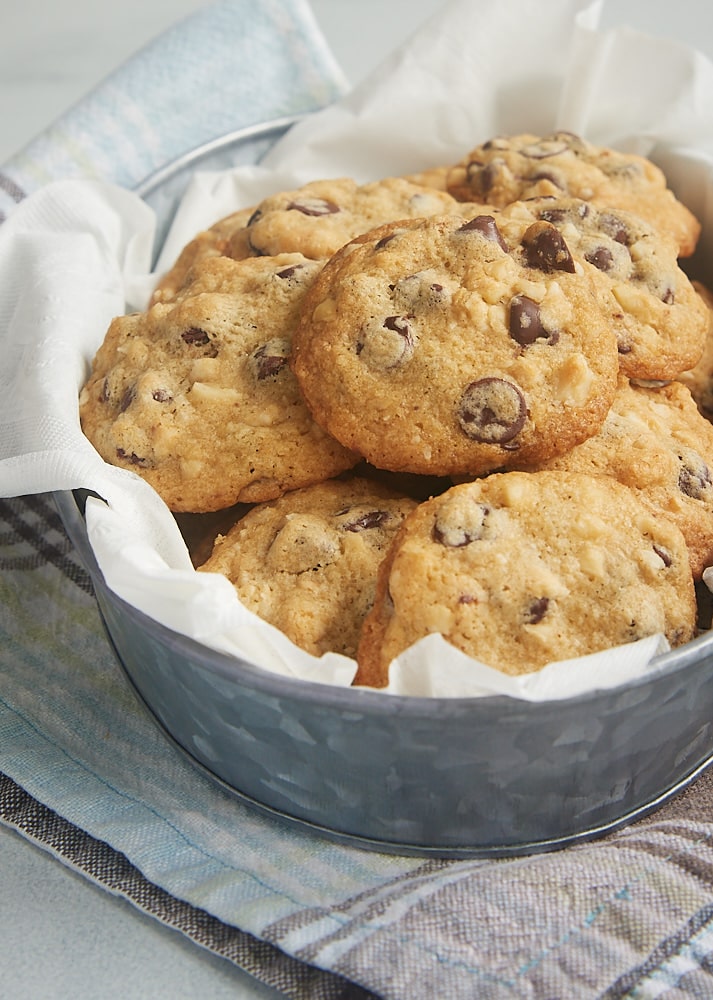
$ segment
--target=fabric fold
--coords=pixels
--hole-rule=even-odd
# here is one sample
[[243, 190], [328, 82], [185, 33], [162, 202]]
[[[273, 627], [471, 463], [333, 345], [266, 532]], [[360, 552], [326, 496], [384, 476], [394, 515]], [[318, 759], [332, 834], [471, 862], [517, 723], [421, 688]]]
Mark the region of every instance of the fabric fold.
[[[121, 672], [104, 633], [89, 576], [63, 529], [50, 492], [0, 499], [0, 819], [90, 878], [292, 997], [314, 1000], [379, 997], [385, 1000], [473, 1000], [622, 997], [713, 995], [713, 779], [708, 772], [655, 814], [603, 839], [556, 852], [498, 861], [427, 859], [359, 850], [254, 810], [195, 770], [149, 718]], [[225, 0], [176, 25], [119, 70], [0, 171], [0, 211], [9, 216], [25, 196], [53, 180], [88, 176], [132, 188], [142, 177], [198, 144], [246, 124], [322, 107], [344, 92], [344, 80], [316, 26], [307, 0]], [[592, 6], [580, 0], [558, 0], [559, 15], [576, 18]], [[463, 0], [444, 7], [444, 16], [467, 9]], [[493, 19], [501, 6], [481, 0]], [[521, 0], [511, 10], [536, 8]]]

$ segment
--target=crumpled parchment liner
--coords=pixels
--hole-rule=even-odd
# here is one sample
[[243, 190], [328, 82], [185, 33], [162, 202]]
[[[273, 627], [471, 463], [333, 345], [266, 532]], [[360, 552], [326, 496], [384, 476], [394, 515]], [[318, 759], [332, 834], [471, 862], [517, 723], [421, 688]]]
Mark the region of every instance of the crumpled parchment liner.
[[[361, 182], [454, 162], [479, 142], [497, 133], [570, 129], [596, 142], [651, 156], [666, 171], [671, 186], [703, 222], [704, 233], [690, 272], [705, 281], [713, 236], [713, 66], [698, 52], [625, 29], [602, 33], [596, 29], [600, 3], [560, 0], [548, 4], [546, 19], [525, 0], [503, 4], [457, 0], [428, 22], [369, 79], [338, 104], [301, 121], [274, 147], [260, 166], [197, 174], [189, 186], [155, 268], [159, 272], [170, 265], [182, 246], [198, 231], [237, 208], [252, 205], [271, 192], [292, 188], [319, 177], [352, 176]], [[10, 292], [0, 305], [0, 324], [7, 326], [11, 356], [2, 376], [4, 426], [0, 464], [6, 495], [50, 489], [91, 488], [108, 502], [89, 498], [86, 513], [90, 543], [110, 589], [166, 626], [212, 647], [286, 675], [342, 685], [351, 684], [356, 664], [335, 653], [318, 659], [297, 648], [283, 634], [245, 609], [225, 577], [195, 572], [173, 518], [154, 492], [134, 474], [105, 465], [80, 432], [75, 399], [112, 315], [145, 307], [156, 274], [149, 274], [153, 228], [150, 210], [131, 194], [100, 183], [64, 181], [48, 186], [19, 207], [0, 232], [0, 273]], [[532, 700], [570, 697], [592, 689], [628, 683], [651, 669], [650, 659], [669, 647], [661, 635], [587, 657], [551, 664], [535, 674], [513, 678], [479, 663], [430, 634], [393, 663], [388, 693], [443, 697], [501, 694]]]

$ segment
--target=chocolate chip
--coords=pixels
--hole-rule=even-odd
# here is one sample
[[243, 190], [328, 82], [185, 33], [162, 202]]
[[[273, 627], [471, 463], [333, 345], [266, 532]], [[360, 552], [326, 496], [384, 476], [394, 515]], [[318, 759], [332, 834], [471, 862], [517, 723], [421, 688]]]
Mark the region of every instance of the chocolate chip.
[[561, 175], [549, 170], [539, 170], [531, 174], [528, 178], [529, 181], [539, 181], [544, 180], [549, 182], [562, 191], [566, 191], [567, 187], [566, 183]]
[[395, 332], [405, 339], [411, 340], [411, 333], [409, 323], [409, 317], [405, 316], [390, 316], [385, 319], [383, 323], [384, 328]]
[[619, 161], [602, 160], [601, 165], [601, 170], [608, 176], [613, 176], [619, 179], [633, 180], [641, 177], [643, 171], [641, 167], [638, 163], [630, 161], [627, 162]]
[[678, 456], [682, 464], [678, 479], [678, 486], [682, 493], [694, 499], [703, 499], [705, 494], [709, 491], [712, 482], [709, 468], [700, 456], [694, 453]]
[[670, 287], [666, 287], [664, 291], [661, 296], [662, 301], [666, 304], [673, 304], [675, 299], [674, 290]]
[[524, 426], [527, 416], [527, 408], [523, 394], [514, 383], [495, 377], [487, 377], [471, 383], [466, 387], [462, 395], [457, 414], [459, 424], [466, 435], [479, 442], [493, 444], [505, 444], [517, 436]]
[[509, 316], [509, 334], [518, 343], [524, 346], [529, 345], [542, 338], [550, 338], [550, 332], [543, 326], [539, 304], [525, 295], [515, 295], [510, 303]]
[[149, 466], [151, 464], [148, 459], [143, 458], [137, 455], [133, 452], [129, 453], [122, 448], [117, 448], [116, 451], [117, 457], [134, 465], [145, 467]]
[[564, 141], [571, 150], [581, 151], [585, 150], [587, 145], [586, 143], [578, 134], [568, 130], [560, 129], [553, 133], [552, 139]]
[[589, 251], [585, 253], [585, 259], [599, 270], [605, 272], [609, 271], [612, 267], [614, 259], [612, 253], [608, 248], [601, 246]]
[[359, 532], [373, 528], [382, 527], [390, 521], [392, 516], [388, 511], [369, 511], [359, 516], [354, 520], [342, 525], [343, 529], [352, 532]]
[[543, 159], [558, 155], [567, 151], [570, 147], [570, 142], [565, 140], [565, 133], [561, 133], [545, 137], [536, 142], [531, 143], [526, 146], [522, 147], [520, 151], [523, 156], [534, 159]]
[[522, 240], [526, 261], [529, 266], [546, 272], [559, 271], [570, 273], [575, 273], [574, 261], [561, 233], [551, 223], [540, 221], [533, 224], [526, 230]]
[[632, 235], [626, 223], [619, 217], [612, 213], [599, 213], [598, 220], [599, 226], [603, 232], [617, 242], [627, 246], [632, 242]]
[[125, 390], [121, 398], [119, 405], [119, 412], [125, 412], [136, 397], [137, 391], [135, 385], [130, 385]]
[[251, 359], [257, 380], [262, 381], [277, 376], [282, 370], [286, 366], [290, 352], [290, 345], [285, 339], [275, 338], [260, 346], [254, 351]]
[[673, 560], [671, 554], [667, 550], [662, 547], [658, 545], [654, 544], [653, 546], [654, 550], [664, 564], [665, 567], [668, 568], [672, 565]]
[[485, 199], [493, 187], [500, 172], [503, 161], [498, 159], [483, 165], [473, 160], [468, 166], [467, 173], [469, 183], [473, 189], [474, 193], [478, 194]]
[[281, 572], [297, 575], [316, 572], [334, 562], [341, 550], [339, 539], [336, 531], [328, 526], [316, 515], [295, 513], [285, 516], [265, 555], [265, 562], [267, 566], [276, 568]]
[[541, 220], [549, 222], [555, 225], [566, 222], [570, 214], [566, 209], [560, 208], [548, 208], [540, 211], [539, 216]]
[[380, 325], [370, 325], [361, 330], [356, 346], [356, 353], [367, 366], [378, 371], [387, 371], [406, 363], [414, 354], [414, 339], [410, 321], [413, 317], [405, 315], [393, 315], [385, 318]]
[[306, 197], [290, 202], [287, 206], [287, 210], [294, 210], [308, 216], [316, 217], [339, 213], [342, 210], [334, 202], [324, 199], [316, 197], [313, 198]]
[[161, 403], [166, 402], [172, 401], [173, 397], [171, 393], [167, 390], [163, 388], [157, 388], [152, 391], [152, 398], [156, 401]]
[[181, 336], [182, 340], [188, 345], [203, 346], [209, 343], [210, 339], [209, 335], [204, 331], [198, 328], [190, 328], [182, 333]]
[[255, 243], [251, 236], [248, 236], [247, 244], [251, 255], [257, 257], [266, 256], [270, 255], [267, 249], [262, 248]]
[[105, 377], [102, 384], [98, 399], [100, 403], [105, 403], [109, 402], [110, 398], [109, 380]]
[[382, 249], [390, 243], [395, 237], [396, 233], [391, 233], [381, 238], [375, 243], [373, 248], [375, 251]]
[[461, 226], [457, 231], [460, 232], [477, 232], [484, 236], [486, 239], [499, 245], [503, 250], [507, 252], [508, 248], [498, 228], [494, 218], [488, 215], [479, 215]]
[[436, 514], [432, 531], [433, 540], [440, 545], [451, 548], [461, 548], [481, 539], [485, 536], [487, 519], [490, 513], [490, 508], [483, 504], [474, 502], [465, 504], [452, 500], [449, 504], [447, 500]]
[[275, 272], [276, 277], [283, 279], [288, 279], [294, 277], [296, 273], [297, 273], [304, 268], [304, 264], [295, 264], [282, 269], [279, 271]]
[[444, 284], [433, 278], [438, 276], [435, 271], [429, 269], [424, 271], [409, 274], [400, 279], [394, 284], [388, 285], [392, 295], [394, 308], [406, 313], [418, 314], [424, 310], [439, 308], [447, 304], [451, 299], [451, 294]]
[[249, 227], [253, 225], [262, 217], [263, 213], [261, 209], [256, 209], [251, 215], [247, 222], [246, 226]]
[[527, 611], [526, 620], [528, 624], [537, 624], [541, 622], [548, 610], [550, 601], [548, 597], [541, 597], [532, 601]]

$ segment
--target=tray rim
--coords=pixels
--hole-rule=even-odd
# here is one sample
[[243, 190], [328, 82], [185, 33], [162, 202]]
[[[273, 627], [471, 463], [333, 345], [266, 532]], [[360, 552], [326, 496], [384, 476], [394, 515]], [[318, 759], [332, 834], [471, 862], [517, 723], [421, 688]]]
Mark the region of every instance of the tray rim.
[[[156, 626], [177, 640], [173, 645], [186, 646], [186, 654], [193, 650], [207, 651], [222, 676], [230, 676], [236, 665], [250, 667], [259, 678], [266, 675], [299, 688], [329, 692], [346, 692], [363, 696], [367, 703], [381, 704], [386, 700], [400, 705], [401, 709], [408, 711], [408, 706], [438, 703], [472, 705], [483, 700], [483, 695], [458, 698], [392, 694], [364, 688], [348, 688], [276, 674], [255, 665], [249, 665], [229, 655], [197, 642], [160, 624], [130, 605], [123, 603], [146, 622]], [[145, 199], [180, 172], [232, 147], [283, 135], [295, 125], [309, 117], [309, 112], [283, 116], [236, 129], [193, 147], [152, 172], [133, 188], [134, 193]], [[651, 660], [654, 670], [622, 685], [595, 689], [555, 701], [561, 706], [584, 703], [603, 693], [635, 689], [650, 682], [653, 677], [692, 667], [700, 649], [713, 648], [713, 627], [684, 645], [659, 654]], [[101, 573], [83, 528], [83, 517], [76, 521], [72, 516], [72, 505], [61, 504], [61, 495], [73, 496], [72, 491], [55, 491], [55, 501], [74, 523], [74, 543], [92, 563], [94, 573]], [[503, 694], [487, 696], [522, 705], [541, 704]]]
[[[656, 680], [686, 669], [694, 669], [700, 665], [699, 652], [713, 651], [713, 629], [684, 645], [652, 658], [653, 670], [621, 685], [592, 689], [566, 698], [531, 701], [506, 694], [483, 696], [448, 697], [393, 694], [370, 688], [340, 686], [276, 673], [203, 644], [162, 624], [111, 592], [113, 600], [144, 630], [162, 637], [175, 649], [194, 661], [199, 654], [201, 667], [214, 671], [224, 679], [236, 679], [243, 676], [265, 693], [293, 697], [299, 700], [313, 700], [318, 697], [321, 705], [356, 710], [370, 710], [374, 714], [390, 714], [395, 711], [409, 715], [459, 715], [478, 707], [497, 702], [537, 711], [537, 706], [550, 706], [555, 704], [565, 711], [568, 706], [579, 706], [641, 688]], [[93, 578], [98, 576], [106, 586], [101, 570], [94, 556], [73, 491], [57, 491], [53, 495], [65, 528]]]
[[[641, 689], [684, 671], [710, 670], [710, 659], [713, 654], [713, 629], [700, 635], [687, 644], [656, 656], [652, 661], [653, 671], [616, 687], [594, 688], [566, 698], [532, 702], [504, 694], [458, 698], [389, 694], [374, 689], [345, 687], [278, 674], [210, 647], [162, 625], [109, 590], [91, 548], [77, 495], [85, 491], [56, 491], [53, 496], [65, 528], [91, 576], [139, 629], [147, 632], [194, 665], [223, 679], [246, 685], [259, 693], [305, 702], [325, 711], [360, 713], [377, 719], [388, 714], [443, 722], [461, 715], [476, 717], [490, 708], [518, 712], [574, 711]], [[516, 857], [549, 851], [587, 842], [626, 826], [651, 813], [695, 781], [713, 762], [713, 751], [694, 763], [690, 771], [627, 812], [585, 829], [568, 834], [517, 843], [470, 846], [406, 843], [346, 832], [282, 810], [254, 798], [228, 782], [186, 748], [168, 728], [142, 694], [121, 657], [104, 620], [106, 633], [119, 665], [140, 704], [167, 740], [201, 773], [233, 797], [268, 816], [339, 843], [378, 851], [425, 857], [464, 858], [497, 858]], [[255, 124], [205, 142], [154, 171], [134, 188], [136, 194], [145, 199], [175, 176], [238, 144], [279, 137], [306, 116], [298, 114]]]

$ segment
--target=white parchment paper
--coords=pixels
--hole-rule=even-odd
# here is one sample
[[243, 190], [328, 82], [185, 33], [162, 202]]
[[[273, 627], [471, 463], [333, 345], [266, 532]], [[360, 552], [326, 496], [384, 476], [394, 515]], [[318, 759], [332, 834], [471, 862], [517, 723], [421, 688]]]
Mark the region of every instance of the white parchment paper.
[[[696, 51], [625, 29], [603, 33], [596, 29], [601, 5], [580, 0], [550, 0], [546, 6], [531, 0], [457, 0], [447, 5], [344, 101], [303, 121], [273, 148], [261, 166], [197, 174], [189, 186], [155, 269], [160, 273], [194, 234], [235, 209], [252, 205], [266, 195], [324, 177], [351, 176], [362, 182], [455, 162], [477, 143], [495, 134], [567, 128], [599, 143], [650, 156], [666, 171], [671, 186], [699, 217], [705, 230], [691, 269], [697, 277], [710, 282], [713, 213], [713, 65]], [[98, 182], [62, 181], [49, 185], [20, 205], [0, 230], [0, 338], [4, 358], [0, 374], [0, 493], [5, 496], [87, 487], [105, 499], [88, 501], [87, 522], [91, 545], [109, 588], [156, 620], [207, 645], [283, 674], [343, 685], [351, 683], [356, 664], [341, 655], [313, 658], [243, 607], [223, 576], [196, 573], [172, 516], [155, 492], [135, 474], [106, 465], [80, 432], [76, 398], [111, 318], [128, 309], [143, 309], [156, 276], [150, 272], [155, 224], [152, 211], [132, 193]], [[577, 660], [555, 663], [535, 674], [513, 679], [469, 658], [431, 634], [394, 661], [388, 693], [449, 697], [498, 693], [531, 700], [562, 698], [595, 688], [624, 684], [651, 669], [650, 660], [668, 646], [661, 635]]]

